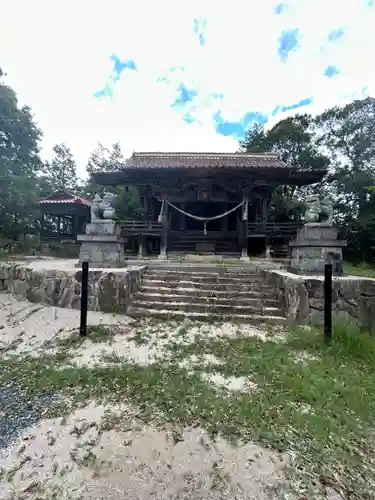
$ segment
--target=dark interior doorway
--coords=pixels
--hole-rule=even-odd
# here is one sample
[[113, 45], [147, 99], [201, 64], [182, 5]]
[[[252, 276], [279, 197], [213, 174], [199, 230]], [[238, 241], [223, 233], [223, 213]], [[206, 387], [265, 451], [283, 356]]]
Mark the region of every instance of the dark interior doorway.
[[[222, 214], [225, 210], [223, 203], [207, 202], [198, 202], [194, 203], [185, 203], [185, 211], [193, 215], [204, 217], [213, 217]], [[204, 225], [202, 221], [198, 221], [190, 217], [186, 217], [186, 230], [197, 231], [201, 231]], [[222, 226], [222, 218], [215, 220], [207, 223], [207, 231], [220, 231]]]
[[248, 239], [248, 252], [249, 256], [261, 256], [265, 254], [266, 246], [266, 242], [265, 237], [251, 237], [249, 238]]

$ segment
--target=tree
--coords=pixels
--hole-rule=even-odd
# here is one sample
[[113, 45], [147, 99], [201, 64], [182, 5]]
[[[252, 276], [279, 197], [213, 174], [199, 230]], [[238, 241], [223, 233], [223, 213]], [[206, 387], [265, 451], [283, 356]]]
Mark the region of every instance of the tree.
[[261, 153], [268, 152], [272, 151], [272, 144], [268, 139], [268, 135], [265, 131], [264, 126], [256, 123], [251, 129], [246, 132], [245, 139], [240, 142], [240, 146], [243, 151], [251, 153]]
[[62, 144], [58, 144], [53, 147], [54, 157], [51, 163], [46, 162], [44, 172], [44, 179], [48, 184], [51, 191], [69, 191], [76, 192], [79, 190], [79, 186], [76, 168], [76, 164], [71, 150], [63, 142]]
[[138, 191], [133, 186], [129, 186], [127, 198], [124, 189], [122, 186], [104, 188], [93, 183], [91, 176], [95, 173], [100, 172], [104, 172], [120, 170], [125, 163], [125, 159], [122, 153], [119, 143], [115, 143], [110, 150], [99, 143], [97, 147], [90, 156], [88, 162], [86, 169], [90, 179], [86, 182], [85, 191], [88, 195], [92, 196], [97, 193], [102, 195], [106, 189], [116, 195], [116, 211], [118, 219], [139, 219], [142, 215], [141, 211], [139, 195]]
[[[263, 126], [258, 125], [250, 130], [241, 144], [242, 151], [251, 152], [271, 152], [278, 153], [280, 157], [288, 166], [298, 169], [311, 170], [328, 166], [329, 160], [326, 155], [322, 154], [315, 138], [314, 121], [310, 115], [304, 114], [284, 119], [266, 132]], [[297, 188], [293, 186], [279, 186], [274, 192], [269, 210], [269, 220], [283, 221], [291, 218], [298, 219], [304, 210], [303, 200], [307, 193], [317, 189], [321, 192], [322, 186]]]
[[265, 131], [263, 126], [257, 126], [248, 132], [245, 139], [241, 144], [243, 150], [249, 152], [273, 152], [278, 153], [283, 161], [288, 165], [295, 168], [309, 170], [319, 168], [326, 168], [329, 164], [329, 160], [326, 155], [322, 154], [315, 139], [315, 125], [313, 117], [307, 114], [302, 115], [297, 115], [282, 120], [273, 127], [269, 131]]
[[326, 111], [316, 118], [319, 136], [318, 143], [328, 152], [335, 170], [334, 194], [340, 214], [340, 222], [346, 229], [349, 251], [353, 259], [375, 260], [373, 256], [375, 245], [375, 198], [372, 188], [375, 184], [375, 98], [368, 97], [362, 100], [357, 100], [342, 107], [336, 106]]
[[[26, 231], [32, 230], [35, 225], [35, 220], [38, 216], [39, 186], [38, 174], [41, 170], [42, 164], [39, 155], [39, 144], [42, 134], [39, 128], [34, 123], [30, 108], [26, 106], [20, 108], [18, 105], [17, 96], [14, 90], [4, 84], [0, 83], [0, 232], [8, 237], [13, 238]], [[0, 76], [5, 76], [2, 71]]]

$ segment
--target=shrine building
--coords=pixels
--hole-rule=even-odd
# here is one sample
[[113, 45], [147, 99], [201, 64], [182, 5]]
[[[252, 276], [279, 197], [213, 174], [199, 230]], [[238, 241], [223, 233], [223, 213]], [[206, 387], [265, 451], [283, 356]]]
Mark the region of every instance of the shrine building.
[[125, 163], [122, 170], [93, 173], [93, 182], [103, 186], [124, 186], [124, 198], [128, 196], [129, 186], [135, 186], [140, 194], [142, 210], [142, 220], [120, 222], [122, 235], [127, 242], [136, 241], [136, 250], [140, 256], [156, 254], [163, 260], [170, 252], [199, 253], [240, 256], [245, 260], [251, 255], [268, 254], [280, 243], [287, 243], [295, 237], [298, 228], [302, 225], [302, 221], [268, 221], [268, 215], [271, 198], [277, 186], [302, 186], [320, 182], [326, 173], [326, 169], [303, 170], [289, 167], [274, 153], [154, 153], [142, 152], [133, 154]]
[[41, 241], [49, 241], [54, 240], [56, 241], [69, 240], [75, 241], [78, 234], [84, 232], [86, 223], [90, 221], [90, 213], [91, 201], [85, 197], [66, 191], [57, 191], [48, 197], [40, 200], [41, 219], [40, 226], [40, 231]]

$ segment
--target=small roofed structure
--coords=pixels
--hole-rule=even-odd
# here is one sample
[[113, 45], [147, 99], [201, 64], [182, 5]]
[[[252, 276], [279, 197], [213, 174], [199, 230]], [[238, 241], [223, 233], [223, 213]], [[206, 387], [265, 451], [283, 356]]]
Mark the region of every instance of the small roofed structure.
[[86, 223], [90, 221], [90, 215], [91, 201], [86, 198], [67, 191], [57, 191], [48, 197], [40, 200], [40, 209], [42, 214], [41, 219], [41, 241], [48, 241], [52, 240], [56, 241], [67, 240], [76, 241], [77, 234], [84, 233]]
[[143, 208], [143, 221], [122, 221], [123, 237], [138, 239], [139, 254], [156, 251], [164, 259], [169, 251], [227, 254], [240, 254], [244, 260], [248, 258], [248, 253], [257, 254], [264, 252], [269, 254], [271, 247], [287, 242], [294, 237], [301, 222], [295, 221], [278, 224], [268, 222], [267, 215], [271, 197], [277, 186], [282, 185], [302, 186], [320, 182], [327, 172], [325, 168], [304, 170], [289, 167], [274, 153], [206, 153], [142, 152], [133, 154], [120, 170], [95, 173], [92, 177], [95, 183], [109, 186], [124, 185], [126, 194], [130, 185], [137, 187]]

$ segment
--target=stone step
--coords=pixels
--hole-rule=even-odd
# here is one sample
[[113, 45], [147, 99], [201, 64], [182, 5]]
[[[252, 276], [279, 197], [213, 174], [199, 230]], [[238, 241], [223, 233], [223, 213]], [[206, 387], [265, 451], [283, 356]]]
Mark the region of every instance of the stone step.
[[254, 314], [274, 316], [280, 316], [281, 312], [279, 308], [275, 307], [261, 307], [261, 303], [255, 306], [251, 305], [237, 305], [229, 304], [215, 305], [215, 306], [205, 303], [192, 303], [189, 301], [168, 302], [164, 301], [150, 301], [148, 302], [136, 299], [132, 301], [132, 307], [139, 308], [143, 308], [149, 310], [156, 310], [177, 311], [210, 313], [214, 314], [225, 315], [242, 314], [249, 315]]
[[270, 301], [274, 300], [274, 293], [272, 288], [263, 290], [262, 293], [258, 290], [247, 289], [245, 290], [239, 290], [237, 284], [235, 290], [228, 291], [227, 285], [218, 289], [206, 288], [194, 288], [184, 287], [178, 288], [176, 287], [172, 288], [168, 286], [159, 287], [143, 285], [143, 283], [139, 289], [139, 293], [147, 294], [151, 295], [156, 293], [164, 296], [167, 295], [176, 296], [187, 295], [195, 297], [210, 298], [216, 298], [221, 300], [232, 299], [255, 299], [259, 300], [261, 298], [264, 300]]
[[188, 288], [205, 289], [208, 287], [213, 290], [237, 290], [241, 291], [252, 290], [261, 291], [274, 290], [271, 286], [252, 281], [246, 282], [242, 280], [228, 280], [227, 282], [219, 281], [210, 282], [197, 280], [195, 276], [193, 280], [186, 281], [178, 280], [164, 280], [143, 278], [142, 282], [143, 286], [153, 286], [154, 288], [167, 287], [172, 289], [177, 288]]
[[216, 275], [206, 276], [199, 274], [186, 273], [184, 274], [163, 274], [155, 273], [151, 274], [145, 273], [144, 275], [144, 279], [149, 280], [153, 280], [176, 281], [181, 282], [188, 281], [192, 281], [210, 284], [213, 283], [220, 283], [224, 285], [232, 283], [241, 283], [246, 284], [259, 283], [263, 281], [257, 276], [251, 277], [246, 276], [244, 277], [237, 277], [232, 276], [228, 277]]
[[159, 277], [174, 279], [188, 279], [194, 276], [198, 276], [202, 278], [213, 279], [223, 278], [230, 279], [251, 279], [258, 280], [262, 278], [258, 272], [243, 272], [239, 271], [237, 272], [233, 272], [222, 270], [223, 271], [212, 272], [202, 271], [198, 269], [196, 271], [190, 270], [186, 271], [180, 270], [154, 270], [148, 270], [143, 274], [148, 277]]
[[147, 272], [179, 272], [211, 274], [217, 274], [221, 275], [230, 274], [260, 274], [263, 269], [256, 266], [245, 264], [240, 261], [236, 263], [217, 264], [210, 262], [202, 263], [200, 262], [190, 261], [175, 263], [171, 262], [167, 263], [160, 261], [155, 264], [147, 265]]
[[266, 299], [257, 294], [257, 296], [249, 297], [245, 295], [241, 296], [235, 296], [230, 298], [221, 296], [217, 297], [210, 295], [195, 295], [192, 289], [192, 293], [185, 294], [161, 293], [159, 289], [157, 293], [142, 292], [137, 292], [132, 300], [146, 302], [184, 302], [194, 304], [198, 303], [203, 305], [218, 306], [222, 305], [235, 306], [251, 306], [260, 308], [262, 304], [267, 307], [278, 307], [279, 305], [277, 300], [270, 298]]
[[209, 312], [204, 313], [198, 312], [175, 310], [161, 310], [138, 308], [132, 306], [128, 309], [127, 314], [132, 317], [152, 317], [165, 320], [176, 319], [184, 320], [189, 319], [197, 321], [208, 322], [215, 321], [219, 322], [228, 321], [236, 323], [263, 324], [283, 325], [287, 323], [287, 319], [282, 316], [273, 316], [253, 314], [248, 315], [242, 314], [232, 314], [228, 315], [222, 314], [213, 314]]

